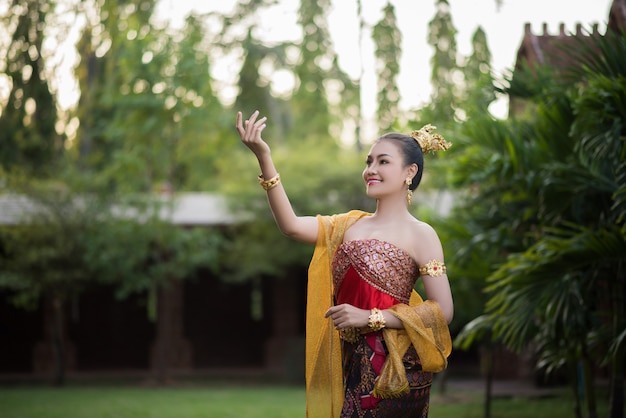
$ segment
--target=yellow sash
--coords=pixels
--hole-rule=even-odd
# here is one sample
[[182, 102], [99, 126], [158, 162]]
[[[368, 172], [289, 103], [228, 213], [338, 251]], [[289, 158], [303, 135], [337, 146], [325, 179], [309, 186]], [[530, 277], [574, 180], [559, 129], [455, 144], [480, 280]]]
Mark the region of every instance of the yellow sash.
[[[342, 242], [345, 231], [360, 219], [371, 214], [356, 210], [344, 214], [329, 216], [318, 216], [319, 228], [317, 241], [308, 272], [306, 335], [306, 385], [307, 403], [306, 410], [308, 418], [332, 418], [339, 417], [343, 405], [344, 395], [342, 368], [341, 342], [330, 318], [324, 318], [324, 314], [333, 303], [333, 294], [331, 272], [332, 259], [337, 248]], [[417, 310], [406, 305], [397, 305], [391, 309], [392, 313], [403, 321], [406, 330], [384, 329], [384, 338], [390, 340], [389, 355], [381, 371], [381, 375], [375, 389], [383, 397], [398, 396], [405, 392], [408, 386], [401, 358], [411, 344], [415, 346], [424, 370], [434, 372], [443, 370], [447, 365], [447, 357], [451, 350], [451, 341], [446, 321], [438, 305], [433, 302], [423, 302], [414, 290], [411, 299], [410, 305], [422, 304]]]

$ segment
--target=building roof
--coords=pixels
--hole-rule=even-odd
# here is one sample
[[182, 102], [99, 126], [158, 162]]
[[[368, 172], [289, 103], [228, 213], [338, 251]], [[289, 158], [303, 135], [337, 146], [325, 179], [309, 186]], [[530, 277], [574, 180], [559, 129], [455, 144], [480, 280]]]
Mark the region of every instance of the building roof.
[[574, 32], [570, 34], [566, 33], [565, 25], [561, 24], [557, 35], [549, 34], [547, 30], [547, 24], [543, 23], [543, 32], [536, 36], [532, 31], [531, 24], [526, 22], [524, 36], [517, 54], [515, 69], [520, 69], [527, 64], [532, 68], [539, 66], [547, 66], [560, 71], [577, 64], [572, 61], [571, 56], [565, 51], [580, 48], [580, 42], [592, 44], [594, 38], [602, 36], [598, 30], [598, 24], [593, 24], [591, 33], [584, 32], [581, 24], [577, 24]]
[[610, 9], [609, 16], [608, 29], [615, 32], [622, 31], [626, 31], [626, 0], [614, 0]]
[[[156, 198], [161, 205], [159, 213], [160, 218], [175, 225], [188, 226], [203, 226], [226, 225], [232, 224], [242, 218], [228, 208], [227, 201], [223, 196], [211, 193], [178, 193], [174, 195], [163, 195]], [[0, 225], [15, 225], [36, 214], [43, 209], [35, 202], [24, 195], [12, 194], [0, 194]], [[122, 213], [128, 214], [127, 210]]]
[[[524, 64], [528, 64], [532, 67], [539, 65], [547, 65], [558, 70], [562, 70], [566, 68], [578, 64], [573, 62], [571, 57], [566, 54], [565, 50], [580, 47], [580, 42], [591, 42], [594, 38], [604, 36], [598, 30], [598, 23], [592, 25], [591, 34], [583, 30], [582, 24], [577, 24], [574, 32], [566, 31], [565, 24], [560, 24], [558, 34], [554, 35], [548, 33], [546, 22], [542, 26], [542, 33], [538, 35], [533, 34], [530, 23], [526, 23], [523, 39], [517, 54], [516, 69], [521, 68]], [[626, 31], [626, 0], [614, 0], [609, 11], [607, 30], [615, 32]]]
[[172, 203], [172, 205], [164, 205], [161, 211], [161, 219], [168, 220], [173, 224], [178, 225], [229, 225], [241, 220], [241, 216], [236, 216], [228, 206], [225, 198], [221, 195], [206, 193], [181, 193], [171, 197], [163, 197], [161, 198], [164, 203]]
[[[567, 31], [564, 24], [559, 25], [559, 34], [550, 34], [547, 30], [547, 24], [544, 22], [542, 33], [538, 34], [533, 33], [530, 23], [526, 23], [523, 39], [517, 53], [515, 71], [523, 71], [527, 66], [532, 71], [540, 67], [548, 67], [562, 73], [579, 65], [568, 51], [579, 49], [586, 43], [591, 49], [596, 48], [595, 39], [606, 35], [599, 32], [597, 23], [592, 25], [591, 30], [583, 30], [583, 24], [577, 24], [574, 31]], [[626, 0], [613, 0], [609, 13], [606, 32], [626, 32]], [[524, 100], [510, 93], [509, 115], [520, 114], [525, 109]]]

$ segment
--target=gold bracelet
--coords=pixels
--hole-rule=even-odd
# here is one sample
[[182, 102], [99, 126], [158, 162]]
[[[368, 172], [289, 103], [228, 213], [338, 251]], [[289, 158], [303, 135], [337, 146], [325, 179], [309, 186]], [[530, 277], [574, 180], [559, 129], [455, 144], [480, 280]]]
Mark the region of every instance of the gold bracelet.
[[274, 177], [266, 181], [261, 173], [258, 177], [258, 179], [259, 183], [264, 190], [268, 191], [275, 187], [281, 182], [280, 175], [278, 172]]
[[383, 315], [382, 311], [377, 308], [373, 308], [369, 317], [368, 326], [372, 331], [376, 332], [385, 327], [386, 323], [385, 319]]

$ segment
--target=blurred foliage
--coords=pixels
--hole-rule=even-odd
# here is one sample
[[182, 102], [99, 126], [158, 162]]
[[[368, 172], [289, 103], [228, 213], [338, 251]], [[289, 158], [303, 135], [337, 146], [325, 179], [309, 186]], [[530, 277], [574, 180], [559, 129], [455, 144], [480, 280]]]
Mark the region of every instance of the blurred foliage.
[[63, 137], [56, 132], [55, 127], [58, 118], [56, 104], [47, 79], [45, 65], [46, 60], [42, 52], [45, 35], [46, 21], [50, 20], [49, 16], [56, 3], [39, 0], [27, 0], [19, 2], [13, 1], [5, 15], [0, 17], [0, 24], [4, 29], [0, 31], [5, 43], [0, 50], [0, 69], [10, 81], [10, 92], [0, 114], [0, 167], [7, 171], [15, 168], [38, 177], [43, 177], [51, 175], [50, 171], [63, 149]]
[[48, 294], [58, 295], [65, 300], [96, 284], [116, 285], [118, 297], [125, 297], [129, 294], [146, 292], [170, 280], [190, 277], [200, 268], [216, 269], [222, 238], [218, 231], [207, 232], [199, 229], [185, 229], [160, 219], [161, 208], [169, 202], [146, 201], [144, 197], [128, 196], [124, 198], [92, 194], [74, 194], [65, 184], [57, 182], [31, 182], [13, 186], [13, 191], [19, 191], [21, 196], [28, 196], [28, 200], [20, 201], [21, 218], [17, 224], [1, 225], [0, 230], [0, 286], [9, 290], [15, 304], [25, 308], [34, 308], [42, 297]]
[[626, 53], [625, 34], [609, 32], [603, 37], [578, 38], [577, 48], [567, 51], [572, 63], [582, 63], [560, 74], [550, 68], [524, 69], [508, 82], [517, 98], [524, 98], [517, 117], [497, 123], [486, 120], [465, 124], [468, 134], [464, 152], [458, 153], [456, 183], [471, 191], [456, 209], [453, 218], [473, 236], [472, 245], [462, 262], [470, 269], [478, 256], [486, 258], [487, 302], [479, 327], [464, 330], [456, 344], [460, 347], [477, 338], [486, 323], [493, 331], [488, 337], [516, 351], [533, 349], [541, 374], [564, 373], [570, 382], [576, 398], [575, 410], [580, 417], [581, 394], [578, 388], [583, 387], [589, 416], [596, 416], [593, 384], [594, 369], [606, 367], [609, 375], [612, 414], [623, 414], [624, 368], [625, 291], [626, 231], [624, 219], [625, 156], [626, 86], [623, 59]]
[[[58, 13], [71, 13], [75, 21], [85, 21], [76, 47], [80, 58], [75, 71], [81, 95], [76, 107], [59, 116], [62, 141], [53, 178], [75, 199], [82, 195], [94, 196], [105, 206], [131, 204], [148, 214], [159, 210], [151, 198], [136, 198], [164, 191], [214, 191], [228, 196], [233, 210], [251, 216], [225, 234], [220, 256], [223, 281], [257, 280], [261, 275], [279, 275], [289, 267], [306, 268], [312, 249], [284, 238], [275, 228], [264, 194], [255, 180], [258, 173], [253, 156], [241, 145], [233, 128], [237, 109], [247, 114], [257, 109], [270, 118], [264, 136], [273, 149], [276, 162], [296, 212], [303, 215], [330, 214], [356, 208], [373, 211], [375, 203], [364, 196], [361, 175], [366, 152], [360, 133], [360, 81], [350, 79], [339, 67], [326, 22], [331, 2], [302, 1], [298, 10], [298, 22], [302, 29], [302, 39], [270, 44], [259, 39], [259, 14], [275, 5], [273, 0], [238, 3], [229, 14], [188, 15], [183, 26], [176, 29], [154, 21], [155, 0], [107, 1], [59, 0], [60, 9], [44, 2], [16, 0], [5, 21], [14, 21], [27, 4], [33, 9], [48, 13], [46, 21], [59, 25]], [[185, 276], [173, 266], [160, 270], [133, 270], [143, 262], [160, 258], [147, 245], [168, 242], [165, 252], [184, 253], [199, 231], [177, 238], [163, 223], [137, 224], [127, 220], [110, 218], [104, 232], [90, 234], [91, 246], [84, 247], [105, 282], [115, 280], [104, 264], [119, 265], [133, 272], [133, 279], [119, 281], [120, 296], [159, 284], [161, 275]], [[400, 50], [385, 48], [384, 38], [400, 39], [394, 9], [390, 4], [372, 31], [380, 63], [379, 86], [379, 120], [399, 130], [415, 129], [414, 115], [398, 110], [397, 65]], [[439, 41], [430, 40], [440, 71], [456, 72], [455, 35], [446, 2], [442, 2], [432, 24], [443, 28]], [[240, 66], [236, 83], [237, 93], [231, 108], [219, 95], [225, 86], [211, 75], [215, 61], [235, 57]], [[429, 158], [422, 192], [446, 187], [452, 175], [446, 158]], [[444, 224], [435, 205], [416, 202], [413, 210], [422, 218]], [[292, 91], [276, 93], [272, 76], [276, 72], [293, 75], [294, 83]], [[10, 179], [29, 174], [23, 163], [3, 166], [3, 172]], [[346, 127], [356, 125], [357, 151], [343, 143]], [[455, 141], [457, 125], [446, 123], [439, 131]], [[34, 12], [21, 14], [25, 24], [34, 24], [43, 17]], [[105, 252], [106, 242], [129, 241], [130, 252], [113, 245]], [[460, 296], [456, 311], [465, 312], [466, 299], [472, 307], [476, 300]], [[7, 56], [7, 63], [17, 68], [24, 56]], [[432, 77], [445, 90], [452, 79], [439, 79], [435, 70]], [[483, 62], [489, 56], [484, 44], [480, 52]], [[35, 63], [42, 65], [45, 57], [39, 54]], [[4, 48], [18, 50], [18, 42]], [[15, 124], [10, 129], [23, 130], [23, 126]], [[444, 48], [444, 34], [451, 48]], [[96, 215], [85, 213], [85, 220]]]
[[384, 16], [374, 27], [372, 32], [372, 36], [376, 43], [376, 49], [375, 54], [377, 59], [378, 75], [378, 124], [381, 132], [389, 132], [399, 114], [399, 103], [401, 96], [397, 84], [397, 80], [400, 70], [402, 34], [398, 26], [395, 13], [395, 9], [391, 3], [388, 3], [383, 10]]
[[462, 74], [459, 65], [456, 37], [457, 31], [452, 20], [450, 5], [447, 0], [438, 0], [435, 2], [436, 8], [436, 13], [429, 23], [428, 29], [428, 44], [433, 48], [433, 54], [430, 61], [431, 67], [431, 74], [430, 78], [432, 91], [429, 103], [419, 110], [419, 119], [423, 125], [429, 123], [439, 127], [451, 124], [458, 119], [457, 111], [458, 111], [462, 85]]

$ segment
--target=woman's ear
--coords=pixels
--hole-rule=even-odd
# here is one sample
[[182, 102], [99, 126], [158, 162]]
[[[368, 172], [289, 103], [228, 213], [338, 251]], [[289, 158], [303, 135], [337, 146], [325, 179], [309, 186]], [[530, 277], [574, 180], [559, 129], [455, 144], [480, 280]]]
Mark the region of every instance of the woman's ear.
[[412, 178], [418, 173], [419, 167], [417, 166], [418, 165], [414, 163], [408, 166], [408, 168], [407, 175]]

